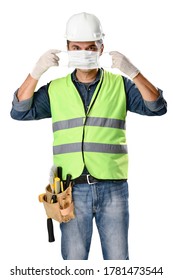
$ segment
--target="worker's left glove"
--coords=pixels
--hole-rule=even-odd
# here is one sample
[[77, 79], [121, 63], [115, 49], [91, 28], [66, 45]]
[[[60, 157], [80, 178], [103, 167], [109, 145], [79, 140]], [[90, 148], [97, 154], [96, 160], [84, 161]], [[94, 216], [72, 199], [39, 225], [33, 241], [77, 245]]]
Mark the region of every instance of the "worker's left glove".
[[60, 52], [59, 50], [55, 49], [50, 49], [50, 50], [43, 54], [40, 58], [36, 64], [34, 68], [30, 74], [34, 79], [39, 80], [39, 79], [43, 73], [49, 69], [50, 67], [54, 66], [58, 66], [59, 64], [59, 58], [56, 54]]
[[112, 68], [117, 68], [122, 72], [128, 76], [132, 79], [133, 79], [138, 75], [140, 71], [129, 61], [129, 59], [122, 54], [116, 51], [112, 51], [109, 53], [112, 57]]

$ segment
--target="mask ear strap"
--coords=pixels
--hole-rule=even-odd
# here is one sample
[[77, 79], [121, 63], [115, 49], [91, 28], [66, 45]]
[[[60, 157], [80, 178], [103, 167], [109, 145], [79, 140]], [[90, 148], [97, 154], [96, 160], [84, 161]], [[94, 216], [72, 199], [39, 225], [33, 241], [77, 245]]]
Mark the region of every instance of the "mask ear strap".
[[68, 68], [68, 51], [66, 50], [61, 50], [59, 54], [59, 59], [60, 57], [59, 63], [59, 67]]
[[100, 55], [102, 55], [104, 51], [104, 45], [102, 41], [102, 43], [98, 42], [96, 42], [96, 45], [98, 49], [98, 51], [101, 50], [101, 51]]
[[105, 68], [106, 69], [112, 69], [112, 58], [109, 51], [103, 51], [102, 55], [100, 57], [100, 63], [101, 67]]

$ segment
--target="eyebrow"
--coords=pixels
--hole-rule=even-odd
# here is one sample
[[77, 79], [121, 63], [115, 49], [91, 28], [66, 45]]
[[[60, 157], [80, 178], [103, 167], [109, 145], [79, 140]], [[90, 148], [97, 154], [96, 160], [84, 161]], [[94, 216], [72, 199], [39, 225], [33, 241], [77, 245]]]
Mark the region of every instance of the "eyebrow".
[[[97, 47], [95, 44], [91, 44], [91, 45], [86, 46], [86, 48], [91, 47]], [[81, 47], [81, 46], [76, 44], [72, 44], [71, 47]]]

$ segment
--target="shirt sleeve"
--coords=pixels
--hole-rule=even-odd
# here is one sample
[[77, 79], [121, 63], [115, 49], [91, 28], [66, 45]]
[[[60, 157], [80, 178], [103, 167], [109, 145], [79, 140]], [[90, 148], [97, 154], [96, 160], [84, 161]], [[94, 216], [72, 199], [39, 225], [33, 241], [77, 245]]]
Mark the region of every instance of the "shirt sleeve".
[[163, 97], [163, 93], [161, 89], [158, 89], [159, 94], [160, 94], [157, 100], [153, 101], [148, 101], [144, 100], [140, 92], [133, 81], [125, 77], [123, 77], [126, 95], [127, 101], [127, 110], [129, 111], [143, 115], [154, 116], [159, 116], [165, 114], [167, 111], [167, 104], [164, 98]]
[[51, 117], [50, 104], [48, 93], [48, 88], [50, 83], [44, 86], [43, 86], [35, 92], [34, 93], [33, 97], [30, 98], [26, 100], [20, 101], [18, 100], [17, 95], [18, 89], [14, 94], [14, 96], [12, 104], [12, 108], [10, 114], [13, 119], [20, 120], [37, 120]]

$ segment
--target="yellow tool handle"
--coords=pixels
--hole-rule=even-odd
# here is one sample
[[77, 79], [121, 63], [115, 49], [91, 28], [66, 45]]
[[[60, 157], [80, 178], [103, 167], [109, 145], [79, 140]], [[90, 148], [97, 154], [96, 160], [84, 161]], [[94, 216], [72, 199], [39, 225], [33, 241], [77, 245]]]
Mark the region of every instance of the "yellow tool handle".
[[41, 194], [40, 194], [38, 198], [39, 200], [39, 202], [43, 202], [44, 200], [45, 193]]
[[54, 185], [55, 189], [54, 187], [55, 193], [56, 194], [58, 194], [60, 191], [61, 190], [60, 187], [61, 184], [60, 179], [59, 177], [55, 177], [54, 180]]

